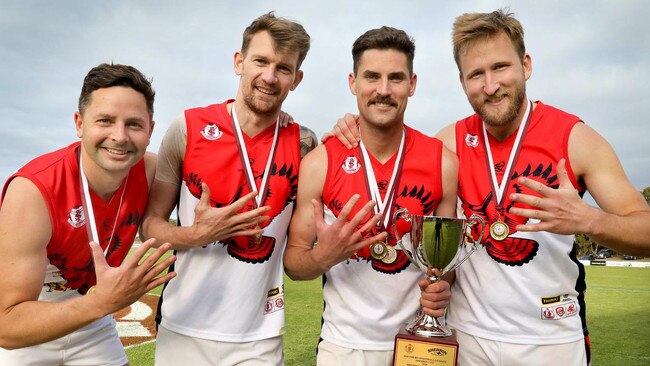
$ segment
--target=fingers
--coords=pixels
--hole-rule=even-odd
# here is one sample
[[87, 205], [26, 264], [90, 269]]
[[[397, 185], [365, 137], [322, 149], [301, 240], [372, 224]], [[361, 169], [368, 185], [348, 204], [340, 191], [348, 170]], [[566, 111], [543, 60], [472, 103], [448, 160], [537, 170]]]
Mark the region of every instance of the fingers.
[[349, 216], [352, 210], [360, 198], [360, 194], [354, 194], [346, 203], [343, 208], [340, 212], [335, 222], [336, 225], [337, 221], [341, 227], [343, 223], [347, 222]]
[[[152, 252], [141, 261], [139, 261], [139, 266], [149, 269], [154, 266], [157, 261], [167, 252], [171, 249], [171, 243], [164, 243]], [[142, 254], [143, 257], [151, 246], [144, 246], [148, 249]], [[138, 250], [142, 249], [143, 245], [141, 245]], [[136, 251], [133, 255], [134, 257], [136, 253], [141, 254]], [[144, 243], [146, 243], [154, 239], [151, 239]]]
[[280, 126], [282, 127], [286, 127], [294, 123], [293, 117], [289, 114], [283, 111], [280, 111], [279, 118]]
[[150, 238], [138, 246], [132, 254], [124, 261], [120, 267], [137, 267], [142, 259], [145, 255], [149, 249], [153, 247], [157, 241], [153, 238]]
[[210, 201], [211, 193], [209, 188], [207, 184], [205, 183], [201, 183], [201, 194], [200, 199], [198, 205], [208, 207], [210, 206]]
[[[368, 201], [362, 208], [362, 209], [357, 212], [354, 217], [350, 220], [350, 224], [354, 227], [357, 227], [363, 220], [373, 209], [376, 204], [374, 201]], [[382, 217], [382, 215], [378, 213], [371, 218], [364, 226], [372, 227], [376, 225]], [[368, 229], [363, 229], [363, 231], [368, 231]]]
[[[236, 212], [242, 209], [245, 205], [256, 197], [258, 193], [257, 191], [252, 191], [238, 199], [238, 200], [226, 207], [228, 207], [234, 212]], [[264, 207], [268, 207], [269, 206], [262, 206]], [[269, 208], [267, 210], [271, 208], [269, 207]], [[254, 211], [256, 210], [251, 210]]]
[[101, 247], [95, 242], [91, 241], [89, 244], [91, 251], [95, 269], [97, 275], [100, 273], [105, 271], [109, 266], [105, 258], [104, 253]]

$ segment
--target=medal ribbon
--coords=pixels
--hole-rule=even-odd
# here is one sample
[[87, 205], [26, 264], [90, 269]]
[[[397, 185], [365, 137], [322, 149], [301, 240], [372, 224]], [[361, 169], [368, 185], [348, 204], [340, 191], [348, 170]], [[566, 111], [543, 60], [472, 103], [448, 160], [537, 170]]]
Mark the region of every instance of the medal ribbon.
[[[80, 151], [79, 158], [79, 171], [82, 190], [82, 206], [87, 223], [86, 227], [88, 234], [89, 241], [93, 241], [101, 246], [96, 225], [95, 217], [90, 194], [87, 178], [83, 169], [82, 156]], [[129, 174], [127, 174], [121, 195], [109, 241], [104, 251], [104, 256], [107, 256], [114, 234], [121, 208], [128, 181]]]
[[503, 204], [503, 198], [507, 190], [507, 187], [510, 180], [510, 173], [512, 166], [516, 163], [521, 147], [522, 141], [532, 113], [533, 106], [531, 101], [526, 105], [527, 109], [522, 120], [523, 121], [518, 130], [516, 138], [509, 156], [509, 158], [506, 169], [500, 184], [498, 183], [496, 174], [487, 131], [483, 122], [482, 127], [485, 143], [484, 144], [485, 153], [488, 158], [488, 168], [491, 178], [491, 186], [496, 205], [497, 211], [500, 216]]
[[390, 215], [385, 214], [391, 212], [402, 170], [405, 140], [405, 132], [403, 129], [400, 144], [388, 187], [386, 193], [385, 198], [382, 200], [381, 196], [369, 155], [361, 139], [359, 145], [364, 161], [364, 171], [366, 174], [366, 179], [367, 187], [373, 200], [377, 203], [374, 207], [375, 214], [382, 212], [384, 216], [380, 226], [382, 231], [388, 227], [388, 223], [390, 219]]
[[[253, 174], [243, 136], [235, 110], [235, 104], [233, 104], [231, 111], [233, 128], [236, 132], [236, 138], [240, 159], [246, 173], [247, 184], [251, 192], [258, 188]], [[270, 169], [276, 151], [279, 132], [279, 116], [276, 123], [272, 145], [268, 157], [261, 184], [258, 191], [258, 194], [255, 198], [255, 208], [260, 207], [266, 198], [267, 192], [266, 186], [267, 186]]]

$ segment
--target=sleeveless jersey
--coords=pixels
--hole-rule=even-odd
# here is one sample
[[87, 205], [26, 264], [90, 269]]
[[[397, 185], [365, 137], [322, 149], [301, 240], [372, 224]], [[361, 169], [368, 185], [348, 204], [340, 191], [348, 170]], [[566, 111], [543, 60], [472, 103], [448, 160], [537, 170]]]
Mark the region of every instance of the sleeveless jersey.
[[[509, 226], [509, 235], [503, 240], [494, 240], [487, 229], [481, 241], [482, 247], [457, 269], [449, 308], [448, 323], [453, 327], [475, 336], [504, 342], [541, 345], [562, 343], [580, 340], [586, 335], [584, 292], [586, 287], [583, 267], [576, 258], [573, 235], [559, 235], [546, 232], [517, 233], [515, 226], [521, 224], [539, 222], [510, 214], [509, 210], [515, 204], [507, 197], [514, 192], [535, 195], [531, 190], [516, 183], [517, 177], [524, 176], [553, 188], [560, 186], [555, 166], [561, 158], [566, 158], [568, 175], [572, 183], [583, 194], [585, 189], [576, 179], [568, 160], [568, 141], [571, 130], [579, 118], [537, 101], [521, 141], [519, 156], [512, 166], [509, 177], [502, 177], [516, 134], [499, 143], [488, 134], [496, 173], [501, 172], [501, 179], [509, 178], [503, 197], [503, 214], [498, 213], [492, 189], [481, 119], [476, 114], [456, 123], [456, 147], [459, 160], [459, 195], [464, 215], [479, 214], [489, 226], [499, 219]], [[522, 203], [517, 207], [530, 208]]]
[[[392, 350], [395, 336], [401, 325], [412, 319], [419, 307], [420, 292], [417, 283], [424, 275], [397, 246], [391, 223], [393, 214], [397, 209], [406, 208], [410, 214], [431, 215], [442, 198], [441, 162], [442, 144], [440, 140], [428, 137], [415, 130], [405, 126], [406, 132], [402, 171], [397, 187], [395, 203], [390, 213], [388, 245], [397, 248], [397, 259], [390, 265], [372, 257], [368, 248], [361, 249], [349, 259], [334, 266], [323, 276], [323, 296], [325, 304], [321, 337], [329, 342], [343, 347], [368, 350]], [[357, 193], [362, 196], [349, 217], [353, 217], [371, 198], [364, 171], [360, 148], [349, 150], [337, 139], [330, 139], [325, 143], [328, 159], [328, 168], [322, 196], [327, 220], [330, 224], [353, 194]], [[392, 174], [397, 153], [383, 165], [369, 154], [380, 192], [384, 198]], [[405, 235], [404, 244], [407, 249], [411, 249], [409, 236]], [[398, 227], [401, 236], [408, 231]]]
[[[265, 201], [260, 204], [270, 206], [271, 210], [264, 215], [271, 219], [261, 224], [264, 233], [259, 244], [251, 237], [233, 237], [198, 248], [176, 251], [177, 260], [174, 266], [177, 277], [168, 283], [163, 292], [158, 317], [159, 324], [172, 331], [193, 337], [228, 342], [244, 342], [265, 339], [284, 333], [283, 255], [287, 231], [297, 190], [300, 155], [300, 134], [298, 124], [279, 129], [277, 149], [270, 168]], [[201, 182], [207, 183], [211, 191], [211, 205], [215, 207], [227, 206], [249, 192], [244, 168], [241, 161], [231, 118], [225, 106], [231, 101], [185, 111], [187, 131], [187, 145], [183, 163], [183, 176], [178, 207], [179, 223], [183, 226], [191, 226], [194, 220], [194, 209], [199, 201]], [[274, 125], [251, 138], [243, 135], [257, 188], [260, 184], [271, 148], [275, 127]], [[255, 207], [250, 203], [241, 211], [249, 211]]]
[[[9, 178], [3, 191], [3, 196], [10, 181], [15, 177], [24, 177], [34, 183], [41, 193], [48, 209], [52, 228], [52, 235], [47, 247], [47, 256], [49, 261], [40, 300], [51, 301], [61, 301], [69, 297], [52, 291], [78, 290], [81, 294], [96, 283], [95, 273], [86, 225], [87, 221], [82, 206], [82, 194], [78, 155], [80, 151], [80, 142], [76, 142], [67, 147], [44, 155], [34, 159]], [[110, 240], [110, 247], [106, 255], [107, 262], [112, 266], [119, 266], [127, 255], [132, 245], [148, 200], [148, 187], [144, 159], [136, 164], [108, 202], [90, 190], [91, 198], [101, 247], [105, 250]], [[114, 224], [115, 230], [111, 241]], [[122, 192], [124, 193], [120, 207]]]

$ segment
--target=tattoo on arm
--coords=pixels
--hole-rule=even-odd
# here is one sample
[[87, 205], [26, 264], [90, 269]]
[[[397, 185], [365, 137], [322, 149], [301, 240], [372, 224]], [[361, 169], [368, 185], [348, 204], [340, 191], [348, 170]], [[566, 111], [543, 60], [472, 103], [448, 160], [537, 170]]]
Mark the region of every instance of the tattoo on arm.
[[314, 149], [317, 145], [317, 137], [313, 131], [303, 126], [300, 126], [300, 147], [301, 159], [309, 152]]

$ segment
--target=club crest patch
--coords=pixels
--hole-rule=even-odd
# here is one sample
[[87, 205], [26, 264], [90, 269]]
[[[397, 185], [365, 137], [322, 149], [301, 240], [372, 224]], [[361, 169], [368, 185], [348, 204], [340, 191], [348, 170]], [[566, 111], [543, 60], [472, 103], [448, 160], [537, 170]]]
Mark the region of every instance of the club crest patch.
[[478, 136], [476, 135], [472, 135], [468, 133], [465, 138], [466, 145], [474, 148], [478, 146]]
[[360, 170], [361, 165], [358, 161], [358, 159], [354, 156], [348, 156], [342, 165], [343, 170], [348, 174], [353, 174]]
[[201, 135], [208, 140], [215, 140], [220, 138], [223, 134], [224, 133], [220, 130], [218, 126], [212, 123], [208, 123], [201, 132]]
[[72, 209], [68, 215], [68, 219], [67, 220], [70, 225], [75, 228], [79, 228], [85, 224], [85, 217], [84, 213], [83, 208], [82, 206], [78, 206], [73, 208]]

